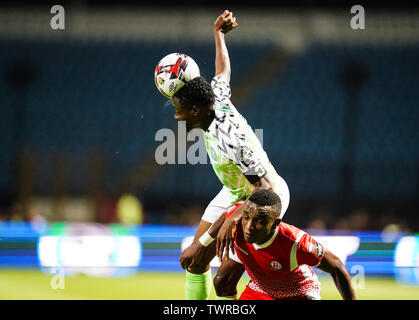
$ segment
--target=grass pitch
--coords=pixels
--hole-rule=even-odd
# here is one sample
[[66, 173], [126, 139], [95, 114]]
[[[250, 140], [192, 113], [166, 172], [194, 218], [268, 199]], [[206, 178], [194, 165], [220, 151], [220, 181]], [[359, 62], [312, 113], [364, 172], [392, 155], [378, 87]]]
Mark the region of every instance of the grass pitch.
[[[64, 289], [52, 289], [53, 275], [49, 275], [36, 270], [0, 270], [0, 300], [6, 300], [32, 300], [36, 299], [45, 300], [65, 300], [69, 299], [90, 300], [102, 299], [107, 300], [183, 300], [185, 275], [181, 273], [139, 273], [132, 277], [120, 278], [99, 278], [80, 275], [64, 278]], [[380, 300], [419, 300], [419, 286], [401, 286], [392, 279], [365, 278], [364, 288], [356, 289], [357, 299]], [[331, 278], [325, 277], [320, 277], [321, 287], [321, 295], [324, 300], [340, 300], [340, 296]], [[238, 286], [238, 292], [241, 293], [248, 281], [248, 277], [243, 277]], [[215, 300], [215, 293], [213, 289], [210, 298]]]

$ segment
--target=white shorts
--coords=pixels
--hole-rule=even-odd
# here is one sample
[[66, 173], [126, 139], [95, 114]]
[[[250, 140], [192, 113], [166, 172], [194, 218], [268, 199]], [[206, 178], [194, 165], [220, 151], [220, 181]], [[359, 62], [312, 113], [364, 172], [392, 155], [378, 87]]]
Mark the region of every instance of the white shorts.
[[[226, 211], [228, 207], [240, 200], [234, 195], [229, 191], [229, 189], [224, 186], [221, 190], [209, 204], [205, 210], [203, 215], [201, 219], [208, 222], [213, 223]], [[288, 207], [290, 199], [289, 189], [285, 181], [282, 177], [278, 176], [274, 184], [274, 189], [280, 198], [282, 207], [281, 212], [280, 218], [282, 219]]]

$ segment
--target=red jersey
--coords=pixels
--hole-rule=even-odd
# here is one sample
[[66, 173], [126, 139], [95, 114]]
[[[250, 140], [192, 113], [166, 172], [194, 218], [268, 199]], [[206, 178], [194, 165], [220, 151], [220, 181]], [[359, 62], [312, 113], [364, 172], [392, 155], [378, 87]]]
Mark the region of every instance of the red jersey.
[[[323, 257], [324, 249], [322, 245], [318, 243], [309, 235], [303, 231], [291, 225], [282, 222], [276, 229], [274, 235], [265, 243], [261, 245], [247, 243], [244, 241], [243, 232], [241, 226], [237, 228], [235, 239], [235, 247], [236, 255], [231, 255], [232, 259], [243, 264], [251, 280], [248, 286], [255, 291], [265, 293], [275, 299], [281, 299], [301, 297], [306, 297], [310, 299], [320, 299], [320, 284], [316, 275], [310, 266], [315, 266], [319, 265]], [[229, 210], [228, 215], [232, 214], [233, 210]]]

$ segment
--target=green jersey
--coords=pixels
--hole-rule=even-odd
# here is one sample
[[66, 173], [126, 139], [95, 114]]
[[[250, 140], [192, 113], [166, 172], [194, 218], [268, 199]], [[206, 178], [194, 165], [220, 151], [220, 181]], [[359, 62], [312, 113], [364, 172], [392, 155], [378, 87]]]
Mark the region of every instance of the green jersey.
[[[285, 182], [277, 173], [271, 163], [258, 138], [244, 117], [241, 115], [230, 101], [231, 93], [230, 87], [223, 77], [214, 77], [211, 83], [215, 96], [215, 117], [208, 129], [204, 133], [204, 137], [207, 151], [213, 168], [220, 181], [230, 191], [232, 204], [242, 199], [246, 199], [252, 192], [254, 188], [254, 183], [267, 176], [273, 185], [274, 190], [281, 196], [281, 188]], [[288, 202], [283, 207], [283, 213], [288, 206]]]

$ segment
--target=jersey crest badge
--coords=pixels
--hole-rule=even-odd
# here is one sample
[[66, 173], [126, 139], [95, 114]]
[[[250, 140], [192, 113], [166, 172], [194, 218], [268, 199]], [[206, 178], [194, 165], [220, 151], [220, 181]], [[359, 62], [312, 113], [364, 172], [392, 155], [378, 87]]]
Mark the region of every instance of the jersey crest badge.
[[317, 244], [314, 244], [313, 252], [317, 257], [321, 258], [323, 254], [323, 247], [320, 245], [316, 243]]
[[274, 260], [270, 262], [270, 267], [271, 265], [272, 269], [276, 270], [280, 270], [282, 267], [282, 265], [277, 261]]

